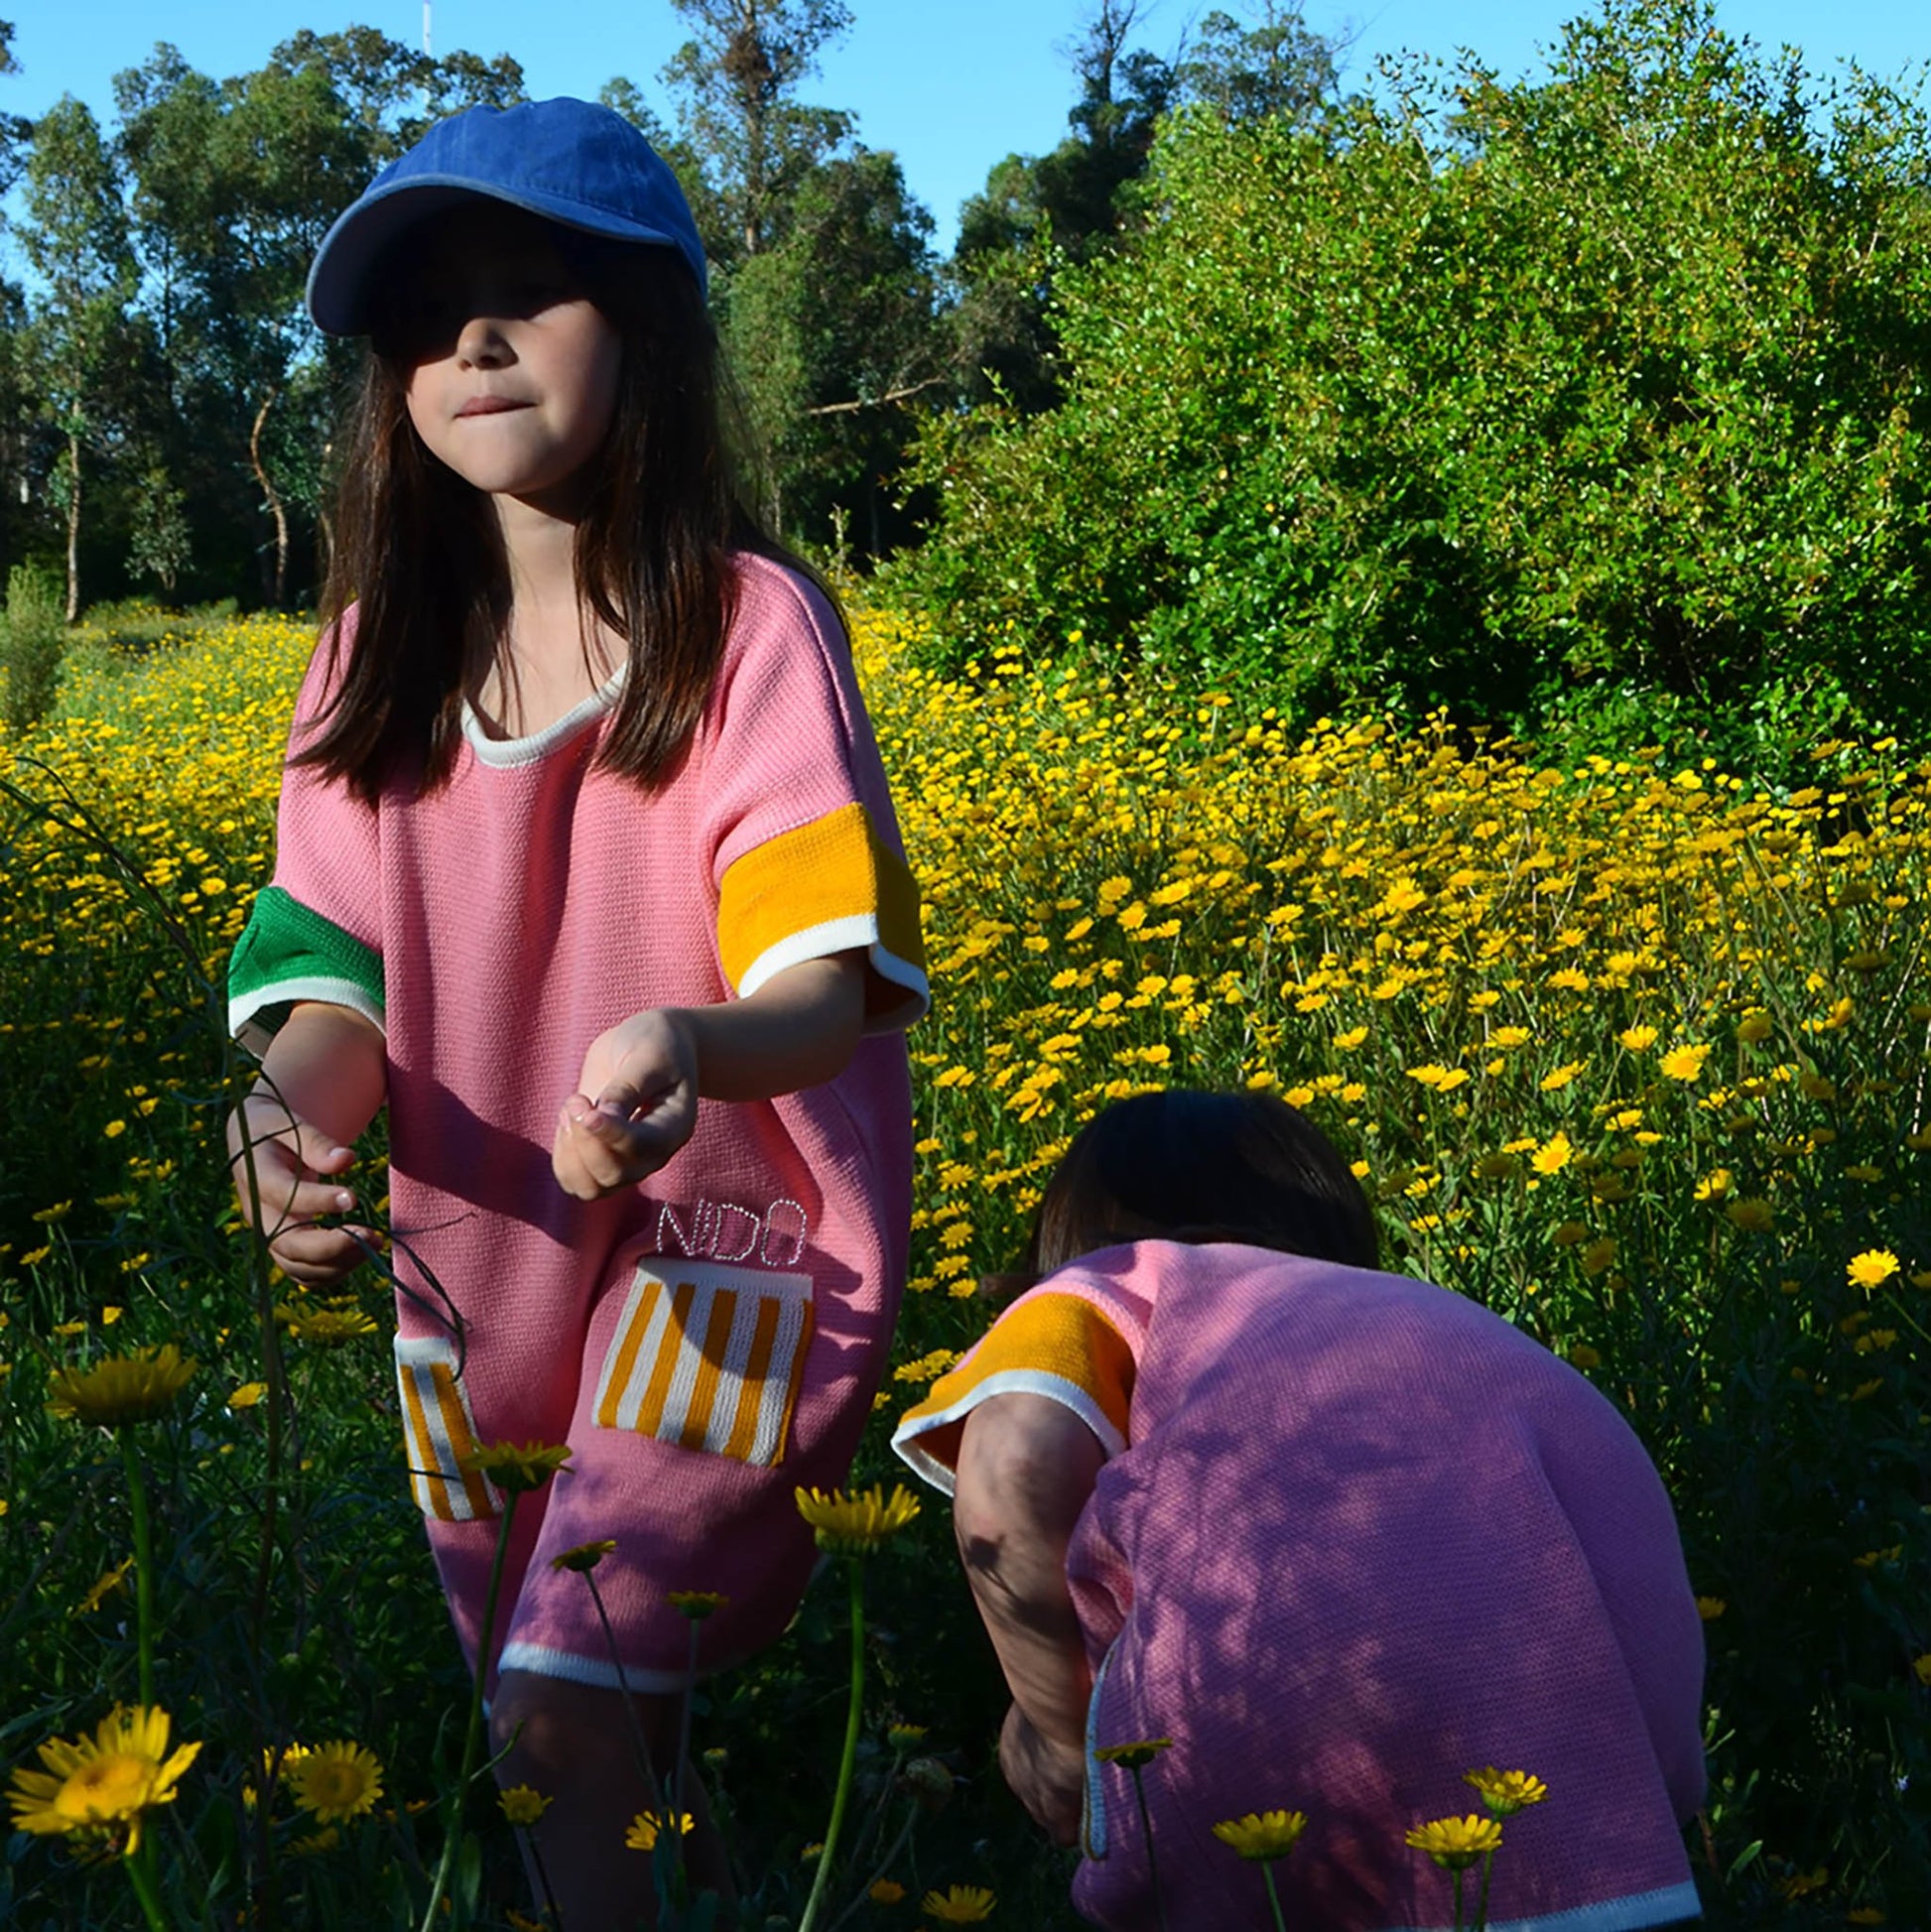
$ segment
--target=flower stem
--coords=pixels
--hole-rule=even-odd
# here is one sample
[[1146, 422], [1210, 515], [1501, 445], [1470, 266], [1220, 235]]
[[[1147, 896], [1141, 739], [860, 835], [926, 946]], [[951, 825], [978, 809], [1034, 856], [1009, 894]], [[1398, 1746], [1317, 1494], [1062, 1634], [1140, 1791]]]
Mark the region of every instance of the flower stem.
[[846, 1558], [850, 1585], [850, 1698], [840, 1765], [827, 1835], [799, 1932], [810, 1932], [829, 1884], [837, 1847], [854, 1771], [862, 1706], [863, 1646], [862, 1559]]
[[1153, 1833], [1143, 1785], [1143, 1767], [1136, 1763], [1129, 1766], [1133, 1781], [1138, 1809], [1147, 1848], [1150, 1885], [1154, 1898], [1156, 1918], [1162, 1932], [1166, 1932], [1168, 1923], [1158, 1875]]
[[1454, 1890], [1455, 1909], [1454, 1932], [1464, 1932], [1464, 1887], [1466, 1872], [1465, 1867], [1458, 1865], [1454, 1871]]
[[166, 1920], [163, 1913], [153, 1877], [147, 1869], [142, 1856], [128, 1855], [121, 1861], [151, 1932], [168, 1932]]
[[146, 1486], [138, 1455], [134, 1446], [132, 1426], [123, 1424], [118, 1431], [126, 1470], [135, 1550], [138, 1663], [140, 1703], [149, 1710], [156, 1704], [153, 1657], [154, 1643], [152, 1538]]
[[1272, 1873], [1271, 1864], [1263, 1862], [1261, 1868], [1273, 1915], [1276, 1932], [1286, 1932], [1284, 1917]]
[[590, 1593], [616, 1672], [619, 1690], [644, 1783], [652, 1805], [663, 1816], [666, 1809], [655, 1771], [647, 1738], [627, 1683], [622, 1659], [611, 1623], [592, 1573], [586, 1570], [582, 1574]]
[[446, 1893], [460, 1840], [462, 1812], [468, 1787], [476, 1771], [482, 1733], [482, 1705], [491, 1652], [496, 1610], [519, 1491], [505, 1484], [504, 1508], [493, 1558], [478, 1638], [470, 1704], [464, 1732], [463, 1749], [457, 1782], [449, 1804], [445, 1841], [423, 1922], [423, 1932], [437, 1932], [439, 1910]]
[[1481, 1879], [1477, 1909], [1476, 1932], [1484, 1932], [1487, 1922], [1489, 1888], [1494, 1853], [1492, 1849], [1483, 1855]]
[[680, 1712], [679, 1731], [673, 1764], [670, 1768], [670, 1793], [668, 1810], [674, 1845], [674, 1868], [682, 1869], [685, 1855], [684, 1834], [681, 1827], [697, 1674], [700, 1634], [699, 1620], [689, 1619], [689, 1657]]

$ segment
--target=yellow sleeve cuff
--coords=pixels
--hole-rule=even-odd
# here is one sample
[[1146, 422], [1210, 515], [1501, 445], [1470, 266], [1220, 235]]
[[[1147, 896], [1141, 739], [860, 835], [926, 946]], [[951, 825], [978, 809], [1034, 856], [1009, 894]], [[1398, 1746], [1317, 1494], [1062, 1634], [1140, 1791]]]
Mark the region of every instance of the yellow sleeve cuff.
[[912, 1023], [929, 1004], [916, 885], [902, 858], [879, 838], [862, 804], [852, 802], [824, 817], [769, 839], [733, 860], [721, 882], [718, 913], [718, 952], [725, 976], [741, 998], [749, 996], [778, 972], [804, 961], [859, 949], [867, 956], [866, 1031], [884, 1031]]
[[959, 1446], [966, 1415], [991, 1395], [1012, 1392], [1038, 1393], [1063, 1403], [1087, 1422], [1110, 1457], [1125, 1449], [1135, 1363], [1127, 1343], [1091, 1302], [1074, 1294], [1030, 1294], [1004, 1315], [959, 1366], [937, 1380], [924, 1398], [905, 1414], [893, 1436], [892, 1449], [920, 1476], [949, 1494], [953, 1491]]

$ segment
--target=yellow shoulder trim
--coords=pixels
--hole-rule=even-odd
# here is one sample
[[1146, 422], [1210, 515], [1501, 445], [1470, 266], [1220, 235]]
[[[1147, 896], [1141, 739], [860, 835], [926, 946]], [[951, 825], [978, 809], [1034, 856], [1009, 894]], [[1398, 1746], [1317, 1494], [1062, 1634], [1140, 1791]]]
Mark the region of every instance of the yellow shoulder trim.
[[878, 836], [863, 805], [853, 801], [809, 824], [783, 833], [739, 856], [727, 869], [720, 888], [718, 927], [719, 956], [727, 981], [744, 997], [778, 971], [802, 960], [853, 949], [866, 951], [881, 986], [867, 1008], [901, 1005], [912, 997], [922, 1009], [926, 982], [917, 889], [903, 860]]
[[1003, 1316], [958, 1367], [937, 1380], [924, 1398], [906, 1413], [894, 1434], [893, 1448], [918, 1472], [949, 1490], [965, 1417], [983, 1400], [998, 1393], [1031, 1392], [1060, 1401], [1085, 1419], [1110, 1455], [1124, 1449], [1136, 1365], [1128, 1344], [1093, 1303], [1079, 1296], [1047, 1293], [1028, 1296]]

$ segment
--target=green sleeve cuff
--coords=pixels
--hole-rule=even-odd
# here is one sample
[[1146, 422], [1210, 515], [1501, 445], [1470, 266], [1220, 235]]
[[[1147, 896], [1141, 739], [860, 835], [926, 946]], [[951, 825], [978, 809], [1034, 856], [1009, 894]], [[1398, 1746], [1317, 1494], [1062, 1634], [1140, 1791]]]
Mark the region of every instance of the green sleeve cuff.
[[271, 884], [260, 893], [228, 963], [229, 1030], [246, 1045], [258, 1051], [286, 1019], [294, 1004], [303, 1000], [324, 1001], [360, 1013], [378, 1027], [385, 1027], [385, 988], [381, 955], [295, 899], [285, 889]]

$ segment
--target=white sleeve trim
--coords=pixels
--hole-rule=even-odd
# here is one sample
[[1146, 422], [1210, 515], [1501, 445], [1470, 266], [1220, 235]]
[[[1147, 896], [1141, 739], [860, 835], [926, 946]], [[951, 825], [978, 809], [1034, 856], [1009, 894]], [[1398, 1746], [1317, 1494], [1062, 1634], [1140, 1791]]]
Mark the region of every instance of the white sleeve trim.
[[[911, 1000], [867, 1021], [866, 1032], [895, 1030], [922, 1017], [929, 1005], [929, 980], [920, 968], [894, 955], [880, 943], [877, 916], [873, 913], [847, 915], [800, 930], [769, 946], [744, 971], [737, 990], [740, 998], [748, 998], [778, 973], [803, 962], [862, 949], [873, 971], [892, 984], [905, 988]], [[914, 1009], [901, 1016], [901, 1007], [914, 1001]]]
[[338, 1005], [361, 1015], [386, 1035], [386, 1016], [383, 1007], [370, 998], [365, 988], [353, 980], [321, 976], [300, 976], [254, 989], [228, 1003], [229, 1033], [259, 1057], [273, 1037], [273, 1031], [257, 1023], [257, 1016], [266, 1008], [306, 1000]]
[[1127, 1442], [1085, 1388], [1064, 1377], [1036, 1369], [1007, 1369], [987, 1376], [943, 1410], [903, 1420], [891, 1439], [891, 1448], [923, 1480], [949, 1496], [955, 1493], [955, 1473], [918, 1444], [917, 1437], [960, 1421], [983, 1401], [994, 1394], [1022, 1392], [1048, 1397], [1069, 1408], [1092, 1429], [1109, 1459], [1123, 1452]]

